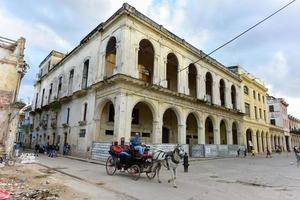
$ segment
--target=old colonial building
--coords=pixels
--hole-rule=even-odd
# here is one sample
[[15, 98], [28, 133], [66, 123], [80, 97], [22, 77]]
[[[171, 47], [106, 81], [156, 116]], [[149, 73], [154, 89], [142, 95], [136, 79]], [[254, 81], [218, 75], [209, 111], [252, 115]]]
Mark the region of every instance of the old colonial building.
[[269, 131], [268, 119], [267, 106], [267, 89], [263, 82], [258, 79], [254, 77], [246, 71], [240, 66], [230, 66], [229, 69], [239, 75], [242, 80], [241, 85], [241, 102], [243, 102], [242, 110], [245, 114], [243, 121], [243, 128], [242, 128], [244, 136], [244, 144], [248, 144], [246, 145], [249, 152], [253, 147], [256, 153], [261, 153], [266, 151], [268, 147], [271, 147], [271, 139]]
[[268, 105], [270, 124], [270, 130], [272, 145], [272, 149], [275, 149], [276, 145], [277, 146], [284, 149], [282, 150], [290, 150], [291, 145], [291, 141], [289, 123], [288, 113], [287, 111], [288, 103], [282, 98], [276, 98], [272, 96], [267, 96], [268, 101]]
[[[132, 134], [139, 133], [143, 141], [147, 143], [216, 144], [246, 144], [245, 129], [251, 130], [252, 141], [257, 138], [267, 138], [268, 130], [265, 101], [266, 90], [263, 85], [251, 82], [247, 86], [256, 90], [261, 96], [251, 106], [257, 105], [261, 113], [260, 118], [251, 120], [246, 127], [242, 127], [244, 105], [243, 101], [243, 88], [248, 82], [241, 85], [242, 80], [239, 74], [234, 73], [223, 65], [139, 12], [128, 4], [124, 4], [119, 10], [106, 21], [100, 24], [93, 30], [69, 53], [65, 55], [54, 50], [40, 63], [40, 70], [35, 86], [35, 97], [33, 102], [34, 128], [39, 143], [53, 143], [62, 145], [67, 142], [71, 145], [72, 153], [84, 156], [90, 155], [90, 151], [93, 141], [110, 141], [124, 137], [127, 142]], [[266, 147], [266, 139], [258, 142], [260, 151]]]
[[300, 146], [300, 119], [297, 118], [290, 115], [288, 116], [289, 122], [290, 131], [291, 139], [291, 147], [298, 146]]
[[26, 65], [24, 59], [25, 39], [21, 37], [21, 38], [16, 41], [6, 38], [0, 37], [0, 100], [0, 151], [5, 147], [6, 154], [7, 153], [11, 152], [15, 139], [19, 113], [20, 110], [25, 104], [17, 100], [20, 84], [22, 78], [26, 70]]

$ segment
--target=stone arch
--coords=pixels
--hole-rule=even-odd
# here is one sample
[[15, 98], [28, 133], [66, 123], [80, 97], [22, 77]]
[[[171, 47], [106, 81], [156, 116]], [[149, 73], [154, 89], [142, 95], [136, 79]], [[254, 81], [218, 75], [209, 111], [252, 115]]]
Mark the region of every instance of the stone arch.
[[104, 73], [106, 78], [111, 77], [113, 74], [114, 69], [116, 66], [116, 53], [117, 53], [116, 49], [116, 45], [117, 41], [115, 37], [113, 35], [108, 41], [106, 46], [105, 55], [105, 68]]
[[226, 96], [225, 98], [226, 89], [226, 85], [224, 80], [222, 79], [220, 79], [219, 84], [219, 88], [220, 100], [221, 106], [225, 106], [226, 102]]
[[257, 143], [256, 148], [257, 148], [256, 151], [259, 152], [261, 151], [260, 147], [259, 143], [260, 144], [259, 138], [260, 139], [261, 138], [260, 135], [261, 133], [258, 129], [256, 132], [256, 145]]
[[186, 144], [197, 144], [198, 142], [198, 133], [199, 119], [197, 115], [197, 113], [193, 112], [189, 112], [186, 118]]
[[212, 102], [213, 96], [213, 77], [211, 73], [209, 72], [207, 72], [205, 76], [205, 89], [206, 99], [208, 102]]
[[135, 104], [131, 110], [131, 136], [137, 135], [135, 134], [138, 133], [143, 143], [150, 143], [154, 140], [153, 136], [154, 130], [153, 124], [155, 117], [154, 108], [148, 102], [142, 101], [140, 101]]
[[238, 143], [238, 126], [237, 122], [234, 121], [232, 124], [232, 144], [233, 144], [237, 145]]
[[144, 81], [150, 84], [153, 83], [154, 68], [154, 64], [155, 54], [153, 45], [150, 41], [146, 39], [142, 39], [139, 43], [138, 60], [139, 79]]
[[171, 91], [178, 92], [178, 76], [179, 62], [177, 57], [174, 53], [170, 53], [167, 55], [166, 72], [167, 88], [171, 90]]
[[252, 140], [253, 136], [253, 130], [251, 128], [247, 128], [249, 129], [246, 129], [246, 136], [247, 148], [248, 152], [251, 152], [252, 149], [254, 144], [253, 143], [253, 138]]
[[178, 143], [179, 139], [178, 136], [179, 128], [178, 130], [180, 119], [179, 114], [174, 107], [168, 107], [163, 113], [162, 118], [163, 122], [162, 133], [162, 143]]
[[205, 144], [214, 144], [214, 134], [215, 124], [213, 119], [212, 116], [207, 116], [205, 120]]
[[227, 144], [228, 140], [227, 142], [227, 127], [226, 122], [223, 118], [220, 122], [219, 126], [220, 130], [220, 144]]
[[237, 109], [237, 98], [236, 89], [235, 85], [232, 85], [231, 88], [231, 101], [232, 107], [233, 109]]
[[150, 109], [153, 116], [153, 120], [155, 121], [159, 120], [158, 119], [159, 112], [157, 107], [151, 100], [143, 98], [138, 98], [134, 100], [133, 100], [131, 105], [132, 105], [130, 109], [131, 111], [135, 106], [135, 105], [141, 102], [141, 103], [145, 103], [149, 108]]
[[96, 141], [112, 141], [115, 134], [114, 131], [114, 122], [115, 110], [114, 101], [113, 99], [108, 97], [99, 102], [96, 107], [95, 111], [94, 118], [96, 122], [96, 128], [95, 133], [96, 135], [94, 137]]
[[189, 95], [195, 98], [197, 98], [197, 69], [195, 65], [194, 64], [190, 64], [188, 68], [188, 81]]

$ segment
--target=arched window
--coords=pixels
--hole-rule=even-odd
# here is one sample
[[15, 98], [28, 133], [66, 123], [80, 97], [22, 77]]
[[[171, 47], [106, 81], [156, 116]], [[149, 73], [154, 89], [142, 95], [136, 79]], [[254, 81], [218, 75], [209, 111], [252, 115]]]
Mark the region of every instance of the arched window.
[[153, 46], [149, 40], [144, 39], [142, 40], [141, 40], [139, 44], [138, 61], [139, 79], [145, 81], [149, 83], [152, 83], [153, 81], [154, 63], [154, 50]]
[[225, 106], [225, 83], [223, 79], [221, 79], [219, 83], [219, 87], [220, 97], [221, 106]]
[[212, 102], [213, 94], [213, 89], [212, 91], [213, 84], [213, 80], [212, 76], [210, 72], [207, 72], [206, 75], [206, 99], [208, 102]]
[[89, 60], [86, 60], [84, 63], [83, 73], [82, 78], [82, 89], [83, 89], [87, 88], [88, 78], [89, 64]]
[[177, 92], [178, 85], [177, 87], [178, 81], [178, 60], [175, 54], [171, 53], [167, 55], [167, 72], [166, 76], [167, 82], [167, 88], [175, 92]]
[[188, 75], [188, 83], [190, 97], [191, 96], [196, 98], [197, 96], [197, 72], [196, 68], [194, 64], [190, 64], [188, 70], [189, 68]]
[[231, 99], [232, 107], [233, 109], [237, 109], [236, 100], [236, 89], [234, 85], [232, 85], [231, 88]]
[[115, 37], [111, 37], [109, 40], [109, 41], [106, 48], [105, 61], [105, 77], [107, 78], [113, 75], [113, 71], [116, 65], [116, 39]]

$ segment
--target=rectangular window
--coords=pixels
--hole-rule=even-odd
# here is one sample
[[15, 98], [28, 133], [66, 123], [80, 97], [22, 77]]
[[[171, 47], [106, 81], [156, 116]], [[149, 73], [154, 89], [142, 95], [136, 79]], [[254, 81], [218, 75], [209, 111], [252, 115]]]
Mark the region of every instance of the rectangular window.
[[60, 93], [61, 92], [62, 86], [62, 77], [59, 77], [58, 90], [58, 96], [57, 94], [58, 98]]
[[137, 109], [133, 109], [132, 116], [132, 124], [139, 124], [139, 110]]
[[45, 87], [42, 92], [41, 106], [42, 108], [43, 105], [44, 97], [45, 91]]
[[249, 118], [250, 116], [250, 104], [246, 103], [245, 104], [245, 113]]
[[269, 112], [274, 112], [274, 107], [275, 106], [271, 105], [269, 107]]
[[80, 137], [85, 137], [86, 133], [86, 129], [80, 129], [79, 136]]
[[49, 60], [48, 65], [48, 73], [50, 70], [51, 66], [51, 62]]
[[244, 94], [248, 95], [249, 94], [249, 90], [247, 86], [244, 86]]
[[275, 119], [271, 119], [270, 122], [272, 125], [276, 125], [276, 120]]
[[87, 87], [88, 78], [89, 64], [89, 60], [86, 60], [84, 63], [83, 73], [82, 78], [82, 89], [88, 88]]
[[266, 121], [266, 110], [264, 110], [264, 118]]
[[254, 90], [253, 91], [253, 98], [256, 99], [256, 94]]
[[49, 92], [48, 103], [50, 103], [51, 99], [52, 91], [53, 83], [51, 83], [50, 86]]
[[259, 110], [260, 119], [262, 119], [262, 109], [260, 107]]
[[266, 97], [262, 96], [263, 103], [265, 103], [265, 98]]
[[69, 124], [70, 110], [70, 108], [67, 108], [66, 119], [66, 123]]
[[254, 106], [255, 115], [255, 119], [259, 118], [257, 116], [257, 108], [258, 107]]
[[84, 106], [83, 119], [83, 121], [86, 121], [87, 109], [87, 105], [89, 104], [85, 103]]
[[35, 106], [35, 110], [37, 108], [38, 98], [39, 93], [37, 93], [36, 95]]
[[105, 135], [114, 135], [114, 131], [112, 130], [105, 130]]
[[115, 111], [114, 113], [114, 108], [113, 104], [110, 104], [109, 107], [109, 117], [108, 121], [110, 122], [114, 122], [114, 115]]
[[258, 92], [258, 101], [262, 100], [260, 98], [260, 94]]
[[70, 72], [69, 77], [68, 90], [68, 94], [71, 94], [72, 92], [73, 79], [74, 75], [74, 70], [73, 68]]

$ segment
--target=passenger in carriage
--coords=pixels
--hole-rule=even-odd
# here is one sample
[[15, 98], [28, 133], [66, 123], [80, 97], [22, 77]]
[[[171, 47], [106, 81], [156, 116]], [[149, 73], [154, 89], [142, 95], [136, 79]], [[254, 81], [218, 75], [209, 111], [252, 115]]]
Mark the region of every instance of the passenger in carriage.
[[138, 151], [141, 156], [143, 156], [145, 148], [146, 147], [141, 146], [140, 138], [138, 133], [136, 133], [136, 135], [132, 137], [130, 141], [132, 146], [134, 147], [134, 149]]

